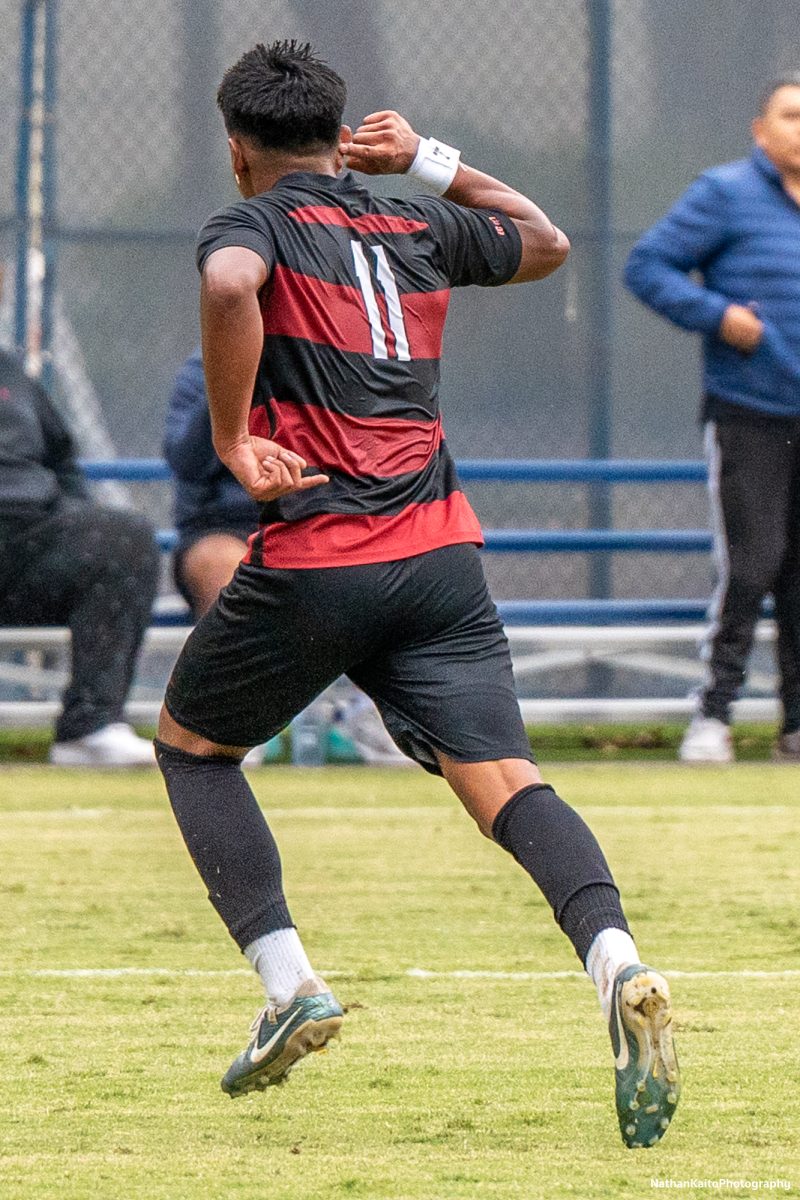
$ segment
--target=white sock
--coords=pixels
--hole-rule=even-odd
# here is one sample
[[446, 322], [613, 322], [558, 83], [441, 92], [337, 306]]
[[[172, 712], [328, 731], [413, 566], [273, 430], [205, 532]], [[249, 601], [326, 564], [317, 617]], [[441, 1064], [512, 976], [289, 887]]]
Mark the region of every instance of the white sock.
[[301, 984], [316, 977], [307, 957], [296, 929], [288, 927], [263, 935], [248, 945], [243, 952], [261, 978], [269, 1001], [279, 1007], [289, 1003]]
[[628, 933], [616, 928], [608, 928], [599, 932], [593, 940], [586, 958], [585, 968], [597, 988], [601, 1008], [606, 1019], [610, 1016], [612, 989], [615, 976], [623, 967], [640, 961], [634, 941]]

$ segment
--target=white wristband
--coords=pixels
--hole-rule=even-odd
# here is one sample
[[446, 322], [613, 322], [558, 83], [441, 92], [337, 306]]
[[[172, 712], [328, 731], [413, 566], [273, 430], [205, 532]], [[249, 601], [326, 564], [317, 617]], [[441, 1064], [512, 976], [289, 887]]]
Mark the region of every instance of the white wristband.
[[449, 189], [457, 172], [460, 158], [460, 151], [433, 138], [421, 137], [415, 158], [408, 169], [407, 174], [426, 186], [437, 195], [442, 195]]

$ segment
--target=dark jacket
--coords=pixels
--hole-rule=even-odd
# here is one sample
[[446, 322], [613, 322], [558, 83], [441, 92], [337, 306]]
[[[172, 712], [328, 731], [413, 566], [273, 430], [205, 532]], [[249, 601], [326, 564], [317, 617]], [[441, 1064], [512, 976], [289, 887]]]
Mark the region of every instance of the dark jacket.
[[164, 440], [164, 454], [175, 476], [174, 501], [174, 520], [179, 533], [185, 535], [212, 530], [253, 531], [258, 527], [258, 506], [252, 501], [232, 474], [221, 462], [213, 448], [201, 353], [197, 351], [186, 360], [177, 377], [167, 410]]
[[0, 350], [0, 525], [9, 530], [39, 519], [53, 509], [64, 496], [89, 500], [88, 484], [76, 460], [74, 444], [67, 426], [42, 386], [26, 375], [14, 357]]
[[[706, 395], [763, 415], [800, 417], [800, 205], [785, 191], [777, 168], [760, 149], [755, 149], [750, 158], [712, 168], [699, 176], [669, 212], [641, 238], [632, 251], [625, 270], [625, 282], [640, 300], [679, 326], [704, 334], [704, 387]], [[765, 328], [759, 347], [749, 356], [726, 344], [717, 334], [723, 314], [728, 304], [753, 305]], [[691, 272], [700, 272], [701, 280], [692, 279]]]

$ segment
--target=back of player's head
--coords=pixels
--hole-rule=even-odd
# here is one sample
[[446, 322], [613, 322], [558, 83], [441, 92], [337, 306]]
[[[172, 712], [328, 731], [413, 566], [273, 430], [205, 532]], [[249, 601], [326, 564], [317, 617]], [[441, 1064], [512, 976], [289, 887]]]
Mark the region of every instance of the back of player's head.
[[759, 99], [758, 112], [761, 117], [765, 114], [775, 93], [785, 87], [800, 87], [800, 70], [780, 75], [772, 79], [762, 91]]
[[311, 46], [292, 41], [277, 41], [268, 46], [259, 44], [242, 56], [226, 73], [218, 90], [217, 99], [228, 133], [241, 135], [253, 140], [260, 148], [292, 151], [333, 147], [338, 142], [346, 96], [346, 85], [339, 75], [313, 54]]

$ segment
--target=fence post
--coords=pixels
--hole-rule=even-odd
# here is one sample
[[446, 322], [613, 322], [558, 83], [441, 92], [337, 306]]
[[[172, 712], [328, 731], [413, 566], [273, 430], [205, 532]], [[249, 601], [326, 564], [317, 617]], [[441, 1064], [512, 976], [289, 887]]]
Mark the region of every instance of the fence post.
[[180, 0], [178, 10], [180, 18], [182, 74], [180, 86], [182, 164], [178, 179], [181, 209], [188, 224], [199, 227], [208, 214], [225, 202], [228, 190], [221, 198], [216, 188], [221, 178], [233, 195], [232, 178], [229, 174], [223, 124], [215, 106], [215, 93], [220, 80], [217, 49], [220, 38], [218, 6], [211, 0]]
[[[613, 265], [612, 256], [612, 232], [611, 57], [611, 23], [610, 0], [587, 0], [590, 38], [589, 57], [589, 75], [588, 154], [590, 205], [588, 340], [592, 379], [592, 394], [589, 405], [589, 456], [596, 459], [609, 458], [611, 445], [612, 395], [611, 362]], [[595, 483], [590, 489], [590, 523], [595, 528], [608, 528], [611, 523], [610, 495], [607, 483]], [[610, 590], [609, 559], [599, 554], [590, 571], [590, 594], [594, 597], [607, 597]]]
[[49, 392], [54, 384], [54, 353], [53, 342], [54, 308], [56, 291], [57, 237], [56, 139], [55, 135], [58, 51], [57, 26], [57, 0], [44, 0], [44, 38], [42, 140], [42, 249], [44, 260], [44, 274], [42, 284], [41, 330], [42, 382]]
[[46, 386], [51, 385], [51, 353], [54, 282], [54, 245], [53, 230], [55, 197], [54, 142], [55, 67], [56, 61], [55, 0], [26, 0], [22, 13], [21, 68], [21, 108], [18, 132], [16, 180], [17, 245], [15, 291], [15, 340], [17, 352], [27, 368], [43, 378]]
[[[612, 117], [611, 86], [611, 0], [587, 0], [589, 28], [588, 127], [588, 175], [590, 224], [587, 319], [589, 326], [587, 331], [592, 393], [589, 397], [589, 455], [596, 459], [609, 458], [612, 439], [612, 389], [611, 366], [613, 262], [612, 255]], [[588, 568], [588, 594], [593, 599], [607, 599], [612, 593], [611, 556], [605, 552], [591, 556]], [[611, 494], [608, 483], [597, 482], [589, 486], [589, 522], [594, 529], [606, 529], [612, 525]], [[587, 672], [587, 684], [592, 694], [607, 695], [612, 686], [613, 669], [603, 664], [591, 664]]]
[[34, 91], [34, 52], [36, 36], [36, 19], [39, 0], [26, 0], [22, 13], [20, 59], [20, 112], [18, 132], [16, 175], [16, 220], [17, 224], [15, 298], [15, 342], [17, 354], [24, 360], [28, 339], [28, 289], [27, 270], [30, 228], [30, 190], [29, 185], [32, 115]]

